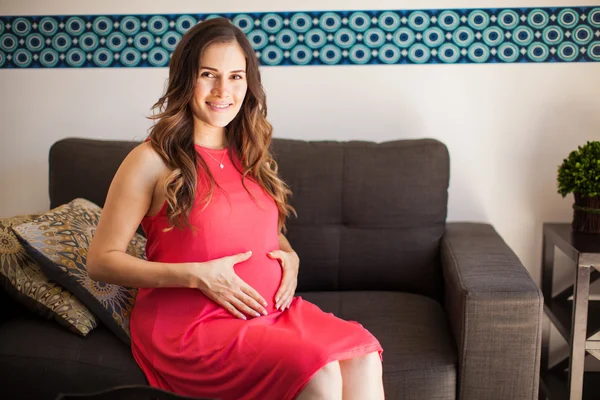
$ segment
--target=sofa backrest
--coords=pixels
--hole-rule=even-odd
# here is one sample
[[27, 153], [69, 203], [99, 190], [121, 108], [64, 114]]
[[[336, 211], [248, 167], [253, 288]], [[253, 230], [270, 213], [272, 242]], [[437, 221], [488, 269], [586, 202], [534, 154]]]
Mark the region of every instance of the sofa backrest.
[[[281, 177], [288, 183], [293, 193], [291, 204], [299, 215], [289, 220], [287, 238], [301, 258], [298, 291], [367, 290], [397, 290], [422, 294], [437, 298], [441, 297], [442, 279], [439, 264], [439, 244], [445, 228], [449, 174], [449, 155], [445, 145], [434, 139], [402, 140], [379, 143], [359, 141], [340, 142], [332, 141], [304, 141], [274, 138], [272, 147]], [[129, 151], [139, 143], [135, 142], [82, 139], [63, 139], [53, 145], [50, 151], [50, 199], [52, 208], [78, 197], [84, 197], [103, 207], [110, 183], [118, 167]]]

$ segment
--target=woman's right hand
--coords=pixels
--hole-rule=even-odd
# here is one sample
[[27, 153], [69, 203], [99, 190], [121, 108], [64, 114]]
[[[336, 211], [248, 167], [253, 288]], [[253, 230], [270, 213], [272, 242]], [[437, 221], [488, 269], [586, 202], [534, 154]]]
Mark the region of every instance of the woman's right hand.
[[194, 274], [197, 279], [197, 288], [202, 291], [205, 295], [236, 317], [243, 319], [247, 319], [244, 314], [254, 317], [267, 314], [265, 307], [267, 304], [264, 298], [253, 288], [241, 279], [234, 271], [234, 266], [250, 258], [252, 251], [246, 252], [213, 260], [203, 263], [195, 264]]

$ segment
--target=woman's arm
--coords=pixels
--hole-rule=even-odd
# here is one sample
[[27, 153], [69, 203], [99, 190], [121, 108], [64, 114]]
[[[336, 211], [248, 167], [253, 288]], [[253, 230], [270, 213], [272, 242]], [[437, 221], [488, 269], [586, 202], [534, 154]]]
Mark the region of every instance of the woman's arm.
[[284, 237], [283, 233], [279, 233], [279, 246], [280, 250], [287, 252], [292, 252], [294, 251], [291, 246], [289, 242], [285, 236]]
[[156, 185], [168, 169], [147, 141], [130, 152], [120, 166], [110, 186], [107, 197], [88, 255], [86, 268], [91, 279], [108, 283], [132, 287], [193, 287], [197, 285], [193, 278], [192, 269], [197, 266], [191, 264], [171, 264], [147, 261], [127, 254], [126, 250], [142, 219], [150, 207]]

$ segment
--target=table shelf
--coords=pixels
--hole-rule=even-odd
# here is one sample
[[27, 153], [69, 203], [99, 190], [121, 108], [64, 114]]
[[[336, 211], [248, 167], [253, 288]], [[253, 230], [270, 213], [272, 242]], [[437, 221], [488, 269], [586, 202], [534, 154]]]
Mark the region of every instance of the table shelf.
[[[573, 232], [569, 223], [544, 223], [543, 228], [542, 274], [542, 291], [544, 295], [544, 311], [548, 318], [542, 337], [542, 357], [540, 381], [540, 399], [559, 400], [577, 400], [600, 399], [600, 372], [585, 371], [585, 359], [588, 354], [600, 359], [600, 341], [589, 339], [600, 331], [600, 302], [589, 300], [589, 285], [600, 277], [600, 235]], [[553, 296], [554, 254], [556, 247], [574, 262], [575, 284]], [[561, 360], [552, 368], [548, 367], [549, 351], [549, 339], [550, 323], [554, 325], [559, 333], [568, 343], [570, 352], [566, 358]]]
[[[569, 400], [568, 383], [568, 374], [564, 372], [550, 372], [541, 375], [540, 384], [541, 393], [548, 393], [552, 394], [548, 398], [551, 400]], [[600, 372], [584, 372], [584, 380], [582, 400], [598, 400], [600, 396]], [[544, 399], [543, 394], [539, 399]]]
[[[571, 323], [573, 310], [571, 300], [553, 300], [548, 301], [544, 306], [544, 309], [547, 315], [563, 338], [569, 343], [571, 335]], [[591, 337], [600, 331], [600, 301], [590, 301], [588, 307], [588, 319], [586, 331], [586, 339]]]

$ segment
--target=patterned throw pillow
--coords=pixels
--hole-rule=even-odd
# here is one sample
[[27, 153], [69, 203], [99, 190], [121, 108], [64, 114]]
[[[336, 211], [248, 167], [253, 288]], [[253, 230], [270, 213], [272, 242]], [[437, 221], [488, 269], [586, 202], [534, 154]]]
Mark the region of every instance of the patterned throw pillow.
[[[38, 262], [45, 273], [72, 293], [84, 304], [114, 333], [126, 344], [130, 345], [129, 320], [138, 289], [95, 281], [89, 278], [86, 269], [87, 252], [99, 220], [102, 209], [97, 205], [87, 200], [79, 198], [60, 206], [42, 215], [31, 222], [12, 227], [28, 253]], [[127, 253], [136, 257], [145, 259], [145, 238], [136, 233], [128, 246]]]
[[5, 291], [18, 302], [36, 314], [48, 319], [53, 319], [71, 331], [84, 337], [97, 326], [98, 322], [95, 316], [72, 294], [48, 278], [40, 269], [39, 265], [28, 255], [15, 236], [11, 227], [17, 225], [32, 221], [38, 215], [25, 215], [9, 218], [0, 219], [0, 284]]

